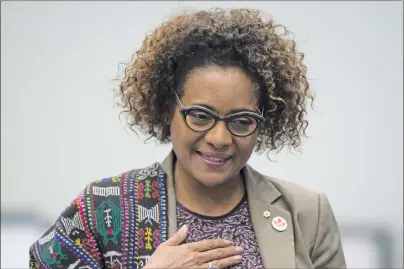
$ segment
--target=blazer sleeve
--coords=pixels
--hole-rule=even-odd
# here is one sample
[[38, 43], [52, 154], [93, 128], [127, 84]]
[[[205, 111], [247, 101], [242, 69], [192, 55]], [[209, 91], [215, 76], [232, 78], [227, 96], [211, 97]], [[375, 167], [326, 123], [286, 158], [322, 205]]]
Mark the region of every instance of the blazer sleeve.
[[315, 242], [314, 243], [313, 250], [311, 258], [314, 268], [337, 268], [335, 269], [346, 268], [346, 263], [342, 247], [340, 232], [333, 212], [327, 197], [323, 194], [319, 194], [318, 199], [318, 223]]
[[47, 268], [69, 269], [72, 268], [92, 268], [96, 269], [103, 268], [100, 249], [97, 243], [94, 233], [91, 228], [90, 221], [88, 215], [84, 191], [71, 203], [57, 219], [52, 227], [39, 239], [32, 244], [29, 250], [29, 269]]

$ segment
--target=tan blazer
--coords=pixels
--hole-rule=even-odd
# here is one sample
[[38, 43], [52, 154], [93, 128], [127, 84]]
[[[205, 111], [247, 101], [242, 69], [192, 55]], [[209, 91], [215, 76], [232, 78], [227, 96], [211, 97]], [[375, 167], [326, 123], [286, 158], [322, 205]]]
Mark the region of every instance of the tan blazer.
[[[254, 230], [256, 234], [258, 243], [265, 268], [347, 268], [341, 244], [340, 235], [334, 215], [326, 196], [308, 190], [295, 184], [275, 179], [262, 175], [247, 165], [243, 170], [245, 177], [248, 200]], [[168, 203], [169, 237], [177, 231], [176, 212], [176, 199], [173, 181], [173, 172], [174, 154], [170, 153], [161, 165], [167, 174]], [[284, 218], [287, 223], [287, 230], [280, 232], [274, 229], [271, 224], [272, 218], [277, 216]], [[263, 211], [269, 211], [271, 216], [266, 219], [263, 215]]]

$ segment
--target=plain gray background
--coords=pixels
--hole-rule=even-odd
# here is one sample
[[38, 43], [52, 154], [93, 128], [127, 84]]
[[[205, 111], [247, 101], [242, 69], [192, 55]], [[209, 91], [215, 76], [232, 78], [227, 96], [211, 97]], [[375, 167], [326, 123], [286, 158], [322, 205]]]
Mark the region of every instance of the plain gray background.
[[[403, 25], [402, 2], [195, 2], [170, 1], [164, 2], [1, 2], [1, 211], [16, 213], [31, 212], [50, 223], [89, 182], [163, 160], [171, 145], [158, 146], [153, 142], [144, 145], [144, 136], [138, 137], [125, 128], [124, 117], [120, 123], [118, 108], [114, 107], [113, 88], [117, 85], [113, 80], [118, 74], [118, 62], [127, 62], [139, 47], [146, 34], [181, 8], [202, 9], [216, 7], [253, 7], [263, 10], [294, 33], [299, 50], [304, 52], [312, 90], [316, 93], [315, 110], [310, 112], [309, 139], [304, 141], [301, 153], [289, 154], [287, 150], [271, 155], [275, 162], [268, 161], [265, 155], [251, 157], [250, 164], [263, 173], [299, 184], [328, 195], [339, 223], [347, 233], [352, 232], [349, 227], [363, 227], [380, 229], [392, 237], [391, 265], [397, 267], [403, 267], [402, 247], [403, 191], [402, 157], [403, 97]], [[373, 250], [362, 248], [364, 254], [374, 257]], [[25, 258], [28, 246], [17, 249]], [[364, 258], [356, 257], [351, 264], [357, 265]], [[358, 256], [354, 247], [347, 255]], [[26, 220], [27, 229], [35, 225]], [[15, 238], [10, 231], [9, 238]]]

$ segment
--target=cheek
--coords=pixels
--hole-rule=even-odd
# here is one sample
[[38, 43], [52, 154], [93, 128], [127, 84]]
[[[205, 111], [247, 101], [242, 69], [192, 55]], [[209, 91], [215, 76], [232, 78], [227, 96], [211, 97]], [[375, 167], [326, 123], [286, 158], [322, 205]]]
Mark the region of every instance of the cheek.
[[243, 159], [246, 158], [248, 159], [253, 151], [256, 144], [257, 138], [258, 137], [254, 134], [253, 136], [239, 139], [236, 140], [236, 142], [241, 154], [243, 157]]
[[183, 135], [182, 127], [179, 120], [182, 120], [176, 115], [174, 115], [172, 120], [170, 124], [170, 132], [171, 138], [173, 145], [177, 145], [177, 141], [181, 141], [181, 138]]
[[187, 127], [183, 121], [182, 116], [176, 113], [173, 118], [170, 125], [170, 130], [171, 138], [173, 146], [177, 149], [186, 147], [191, 146], [195, 139], [194, 138], [193, 132]]

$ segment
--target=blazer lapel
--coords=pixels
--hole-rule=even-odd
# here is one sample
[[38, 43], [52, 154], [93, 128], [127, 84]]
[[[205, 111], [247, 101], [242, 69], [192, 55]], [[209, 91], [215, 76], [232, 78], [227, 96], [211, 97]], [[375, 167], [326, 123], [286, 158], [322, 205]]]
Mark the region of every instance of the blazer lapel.
[[168, 238], [174, 235], [177, 231], [177, 227], [176, 206], [176, 199], [174, 183], [173, 176], [173, 167], [175, 159], [174, 151], [171, 151], [169, 155], [165, 158], [161, 165], [167, 177], [166, 181], [167, 187], [167, 208], [168, 230]]
[[[295, 260], [294, 234], [291, 216], [289, 212], [272, 204], [281, 194], [269, 180], [248, 166], [243, 169], [245, 179], [251, 218], [262, 258], [264, 264], [264, 268], [286, 268], [291, 269], [296, 267]], [[286, 221], [288, 227], [283, 231], [278, 231], [272, 224], [273, 218], [280, 217]]]

